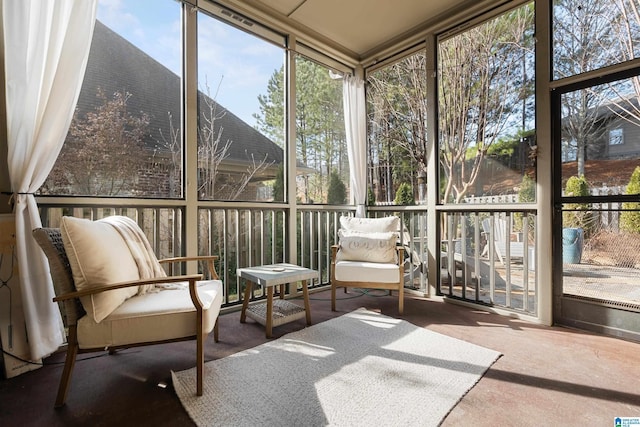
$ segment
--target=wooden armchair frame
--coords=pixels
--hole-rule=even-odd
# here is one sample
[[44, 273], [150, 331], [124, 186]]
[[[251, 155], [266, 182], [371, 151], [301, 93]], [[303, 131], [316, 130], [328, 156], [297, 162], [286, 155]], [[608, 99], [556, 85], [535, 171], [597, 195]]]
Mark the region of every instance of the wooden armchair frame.
[[[207, 335], [203, 329], [203, 304], [198, 295], [197, 282], [203, 278], [202, 274], [197, 274], [163, 277], [112, 284], [98, 289], [91, 289], [76, 291], [70, 267], [62, 241], [59, 229], [51, 228], [40, 228], [33, 231], [33, 235], [43, 250], [48, 259], [56, 295], [53, 301], [61, 303], [64, 321], [67, 332], [67, 349], [64, 367], [59, 386], [55, 403], [55, 407], [63, 406], [66, 399], [73, 369], [78, 354], [108, 350], [110, 355], [119, 349], [182, 341], [195, 339], [197, 341], [196, 358], [197, 381], [196, 390], [198, 396], [203, 395], [204, 355], [204, 344]], [[176, 282], [188, 282], [190, 297], [196, 312], [196, 334], [173, 339], [135, 343], [115, 346], [94, 348], [79, 348], [77, 329], [77, 321], [86, 314], [80, 302], [80, 297], [92, 295], [111, 290], [144, 285]], [[214, 263], [218, 256], [198, 256], [196, 257], [177, 257], [161, 260], [160, 263], [172, 263], [192, 261], [205, 261], [212, 279], [218, 279]], [[218, 324], [218, 319], [216, 319], [213, 330], [215, 343], [219, 341]]]
[[346, 294], [348, 288], [379, 289], [393, 291], [398, 290], [399, 305], [398, 310], [400, 315], [403, 315], [404, 299], [404, 246], [396, 246], [397, 256], [397, 263], [399, 270], [399, 281], [391, 283], [379, 282], [341, 281], [336, 279], [335, 274], [337, 253], [339, 249], [339, 245], [331, 245], [331, 307], [332, 311], [336, 311], [336, 288], [343, 287]]

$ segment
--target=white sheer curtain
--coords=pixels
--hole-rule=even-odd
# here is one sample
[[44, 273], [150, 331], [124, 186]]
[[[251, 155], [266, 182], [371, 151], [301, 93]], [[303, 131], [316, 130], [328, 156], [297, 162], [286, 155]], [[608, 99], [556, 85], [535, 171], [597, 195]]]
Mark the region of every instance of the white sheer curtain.
[[351, 180], [350, 186], [356, 206], [356, 217], [364, 217], [366, 213], [366, 208], [365, 206], [367, 194], [366, 181], [366, 111], [364, 87], [364, 80], [356, 76], [344, 76], [343, 81], [343, 99], [347, 145]]
[[11, 189], [14, 194], [17, 250], [23, 306], [32, 360], [37, 360], [55, 351], [64, 341], [64, 331], [58, 307], [52, 300], [54, 294], [46, 259], [31, 236], [31, 230], [42, 225], [33, 193], [42, 185], [53, 166], [65, 139], [73, 114], [84, 76], [95, 20], [97, 0], [14, 0], [2, 2], [5, 64], [8, 148], [8, 165]]

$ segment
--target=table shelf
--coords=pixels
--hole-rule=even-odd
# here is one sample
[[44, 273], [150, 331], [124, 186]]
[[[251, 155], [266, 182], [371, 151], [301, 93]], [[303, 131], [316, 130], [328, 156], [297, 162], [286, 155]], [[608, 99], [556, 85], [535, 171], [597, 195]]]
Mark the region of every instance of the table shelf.
[[[272, 326], [279, 326], [296, 320], [305, 318], [306, 315], [305, 308], [297, 305], [289, 301], [281, 299], [274, 299], [273, 303]], [[246, 316], [252, 319], [262, 325], [266, 326], [267, 314], [267, 302], [257, 302], [249, 305], [246, 311]]]

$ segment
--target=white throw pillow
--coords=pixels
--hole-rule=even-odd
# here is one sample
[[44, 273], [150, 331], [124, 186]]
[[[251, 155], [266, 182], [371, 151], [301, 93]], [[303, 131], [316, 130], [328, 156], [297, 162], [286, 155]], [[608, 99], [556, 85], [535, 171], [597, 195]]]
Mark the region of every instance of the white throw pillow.
[[[70, 264], [75, 285], [77, 290], [90, 289], [120, 282], [139, 280], [138, 268], [124, 240], [116, 229], [111, 225], [102, 221], [93, 221], [71, 217], [62, 217], [60, 230], [63, 242]], [[128, 298], [135, 295], [138, 291], [138, 287], [122, 288], [80, 298], [84, 309], [96, 322], [100, 322]]]
[[400, 225], [400, 218], [396, 216], [391, 216], [379, 218], [360, 218], [341, 216], [340, 218], [340, 222], [342, 229], [363, 232], [395, 232], [399, 231]]
[[346, 231], [340, 230], [339, 233], [339, 249], [336, 255], [336, 261], [360, 261], [382, 263], [397, 263], [397, 254], [396, 249], [397, 233], [393, 232], [384, 232], [366, 233], [354, 231]]

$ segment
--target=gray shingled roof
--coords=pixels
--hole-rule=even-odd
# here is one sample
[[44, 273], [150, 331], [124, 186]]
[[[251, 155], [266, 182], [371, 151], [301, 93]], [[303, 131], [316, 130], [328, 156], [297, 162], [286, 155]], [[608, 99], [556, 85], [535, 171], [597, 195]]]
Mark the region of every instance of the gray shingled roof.
[[[81, 115], [96, 108], [102, 103], [96, 96], [98, 88], [102, 88], [109, 99], [118, 91], [125, 91], [132, 94], [127, 104], [129, 113], [143, 112], [150, 116], [149, 135], [145, 143], [150, 150], [163, 148], [156, 142], [161, 140], [161, 131], [168, 139], [169, 131], [169, 123], [168, 112], [172, 114], [174, 126], [178, 127], [180, 120], [180, 78], [171, 71], [100, 22], [96, 20], [95, 28], [85, 76], [76, 111]], [[223, 126], [223, 141], [231, 140], [232, 142], [226, 161], [237, 163], [248, 162], [252, 153], [258, 162], [268, 155], [268, 162], [282, 163], [284, 157], [282, 148], [219, 104], [215, 104], [218, 111], [226, 111], [225, 116], [216, 121], [216, 128]], [[208, 96], [199, 91], [200, 103]]]

